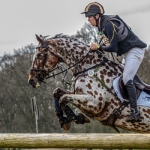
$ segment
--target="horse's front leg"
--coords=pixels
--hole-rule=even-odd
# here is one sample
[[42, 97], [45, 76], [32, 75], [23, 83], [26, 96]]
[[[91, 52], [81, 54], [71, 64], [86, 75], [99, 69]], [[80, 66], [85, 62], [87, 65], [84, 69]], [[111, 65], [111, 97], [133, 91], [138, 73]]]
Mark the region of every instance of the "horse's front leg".
[[[59, 119], [60, 124], [63, 129], [65, 130], [69, 130], [71, 122], [71, 121], [75, 121], [75, 123], [80, 124], [88, 123], [90, 122], [89, 119], [87, 119], [84, 115], [80, 113], [77, 115], [74, 114], [74, 113], [68, 105], [66, 105], [61, 107], [59, 103], [60, 97], [61, 96], [66, 93], [73, 93], [71, 92], [66, 91], [68, 92], [66, 92], [60, 88], [56, 88], [53, 93], [54, 99], [55, 110], [56, 114]], [[63, 113], [64, 111], [67, 117], [65, 117], [64, 118]]]
[[56, 88], [53, 92], [53, 96], [56, 97], [60, 97], [64, 95], [65, 94], [72, 94], [74, 92], [70, 91], [66, 91], [61, 88], [57, 87], [59, 88]]
[[54, 103], [56, 116], [58, 117], [61, 128], [62, 128], [67, 131], [68, 130], [69, 130], [71, 123], [71, 122], [68, 118], [64, 116], [63, 111], [59, 103], [60, 97], [67, 93], [69, 92], [67, 92], [62, 89], [58, 87], [59, 88], [57, 88], [53, 91]]
[[85, 94], [64, 94], [60, 99], [60, 106], [63, 107], [69, 102], [73, 104], [73, 105], [77, 107], [83, 112], [86, 114], [89, 114], [87, 115], [92, 114], [89, 116], [93, 117], [95, 114], [99, 114], [101, 110], [100, 110], [99, 106], [99, 102], [94, 99], [93, 98], [92, 96]]
[[61, 98], [58, 97], [54, 97], [54, 102], [56, 117], [57, 115], [61, 128], [62, 128], [67, 131], [68, 130], [69, 130], [71, 123], [69, 119], [63, 115], [63, 111], [59, 103], [59, 99]]

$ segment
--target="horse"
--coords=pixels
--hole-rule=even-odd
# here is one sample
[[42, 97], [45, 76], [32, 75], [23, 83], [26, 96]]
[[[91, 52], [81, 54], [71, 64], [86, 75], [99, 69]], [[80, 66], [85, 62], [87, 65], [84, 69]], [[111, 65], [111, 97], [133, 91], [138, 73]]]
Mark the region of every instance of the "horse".
[[[67, 117], [64, 117], [63, 119], [62, 127], [67, 130], [68, 130], [70, 126], [70, 122], [73, 121], [78, 124], [82, 124], [90, 122], [88, 118], [89, 117], [99, 121], [105, 125], [108, 125], [112, 127], [119, 133], [118, 127], [129, 131], [145, 133], [150, 133], [150, 102], [147, 107], [147, 105], [138, 105], [138, 109], [141, 115], [140, 122], [125, 122], [126, 118], [130, 115], [130, 106], [128, 101], [124, 92], [124, 88], [122, 84], [121, 76], [123, 71], [123, 67], [118, 63], [116, 63], [106, 57], [104, 52], [100, 51], [91, 51], [89, 45], [82, 42], [75, 38], [65, 35], [59, 34], [55, 36], [48, 38], [41, 36], [36, 35], [37, 40], [40, 44], [35, 48], [37, 49], [33, 57], [32, 65], [29, 71], [28, 81], [34, 88], [42, 85], [45, 79], [49, 77], [49, 75], [56, 67], [60, 63], [65, 63], [68, 67], [66, 71], [69, 69], [72, 71], [73, 77], [73, 91], [66, 91], [60, 88], [56, 88], [53, 93], [55, 98], [55, 103], [59, 110], [61, 109], [61, 113], [64, 111]], [[142, 82], [137, 76], [134, 83], [138, 86], [143, 88], [137, 88], [137, 91], [140, 91], [138, 95], [141, 100], [140, 95], [143, 90], [150, 87]], [[67, 103], [70, 103], [83, 112], [77, 115], [68, 107]], [[122, 99], [122, 101], [119, 95], [115, 88], [115, 85], [120, 88]], [[59, 119], [62, 114], [59, 113], [57, 115]], [[150, 93], [148, 88], [147, 90], [148, 92]]]

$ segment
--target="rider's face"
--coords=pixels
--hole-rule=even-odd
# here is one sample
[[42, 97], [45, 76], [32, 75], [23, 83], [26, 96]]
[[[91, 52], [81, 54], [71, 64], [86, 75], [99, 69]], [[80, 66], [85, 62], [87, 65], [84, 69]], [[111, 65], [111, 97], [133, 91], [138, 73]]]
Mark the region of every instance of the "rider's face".
[[96, 21], [94, 17], [93, 16], [89, 16], [88, 19], [89, 23], [90, 22], [92, 26], [96, 26]]

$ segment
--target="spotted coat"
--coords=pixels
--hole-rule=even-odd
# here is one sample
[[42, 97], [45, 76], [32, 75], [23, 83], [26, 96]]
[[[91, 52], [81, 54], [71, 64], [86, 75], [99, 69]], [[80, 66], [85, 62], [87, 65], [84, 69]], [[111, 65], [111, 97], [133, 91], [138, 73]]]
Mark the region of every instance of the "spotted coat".
[[[106, 90], [96, 78], [92, 78], [87, 75], [86, 71], [85, 74], [77, 77], [75, 84], [75, 94], [71, 94], [73, 93], [63, 95], [60, 102], [62, 103], [66, 100], [71, 102], [75, 106], [81, 110], [84, 113], [93, 118], [97, 120], [102, 121], [108, 118], [114, 109], [119, 107], [121, 103], [119, 99], [111, 93]], [[44, 68], [45, 70], [50, 71], [55, 67], [58, 62], [63, 62], [69, 67], [76, 63], [84, 57], [89, 51], [90, 52], [84, 60], [79, 64], [71, 69], [73, 74], [93, 66], [100, 63], [103, 59], [103, 55], [98, 54], [96, 51], [91, 51], [89, 47], [83, 43], [76, 40], [72, 38], [63, 36], [58, 37], [49, 39], [48, 42], [49, 46], [49, 50], [46, 62]], [[142, 121], [134, 123], [128, 123], [124, 120], [130, 115], [130, 105], [123, 110], [121, 115], [115, 123], [116, 126], [124, 129], [136, 132], [150, 132], [150, 106], [148, 107], [142, 106], [138, 106], [139, 111], [141, 115]], [[111, 61], [108, 61], [98, 69], [97, 73], [97, 77], [99, 78], [114, 92], [112, 84], [113, 80], [117, 77], [122, 74], [122, 68], [117, 64]], [[40, 61], [37, 57], [37, 53], [36, 53], [33, 62], [39, 60], [38, 66], [35, 62], [31, 67], [37, 68], [41, 67], [42, 58]], [[35, 80], [34, 75], [29, 75], [29, 79]], [[41, 48], [37, 51], [43, 53], [45, 49]]]

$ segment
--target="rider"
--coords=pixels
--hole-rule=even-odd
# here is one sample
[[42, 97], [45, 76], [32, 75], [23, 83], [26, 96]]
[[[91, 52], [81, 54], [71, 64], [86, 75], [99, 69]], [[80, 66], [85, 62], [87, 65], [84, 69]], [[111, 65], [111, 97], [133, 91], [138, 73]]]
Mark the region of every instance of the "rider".
[[138, 112], [136, 100], [137, 100], [136, 95], [136, 91], [135, 87], [133, 83], [133, 79], [143, 59], [145, 50], [142, 48], [146, 48], [147, 45], [143, 42], [134, 34], [129, 26], [117, 15], [114, 16], [110, 15], [103, 15], [104, 13], [104, 9], [102, 5], [96, 2], [92, 2], [86, 6], [85, 11], [80, 14], [85, 14], [92, 26], [98, 27], [99, 33], [103, 40], [103, 44], [93, 43], [92, 42], [90, 46], [91, 50], [102, 50], [108, 52], [116, 52], [118, 56], [124, 55], [125, 63], [123, 74], [123, 82], [127, 90], [128, 97], [130, 104], [131, 108], [131, 112], [130, 116], [126, 119], [127, 122], [138, 121], [139, 121], [140, 117], [140, 113]]

